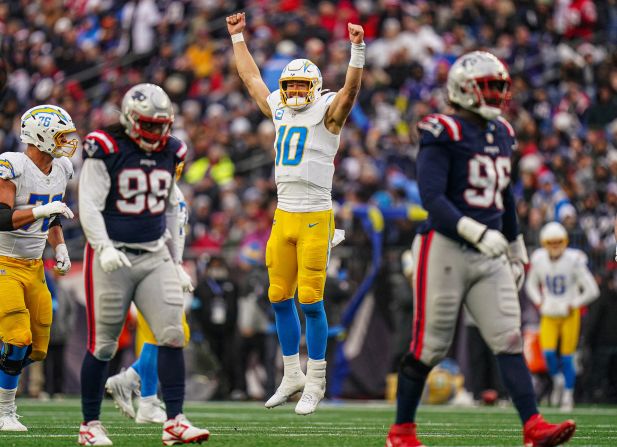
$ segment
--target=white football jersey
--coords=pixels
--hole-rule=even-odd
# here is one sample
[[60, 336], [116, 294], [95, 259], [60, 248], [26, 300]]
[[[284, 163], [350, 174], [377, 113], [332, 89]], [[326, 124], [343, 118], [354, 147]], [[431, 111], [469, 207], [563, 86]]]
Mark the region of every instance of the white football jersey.
[[540, 248], [533, 253], [530, 260], [531, 264], [527, 279], [526, 290], [529, 297], [535, 304], [540, 306], [541, 315], [556, 317], [568, 316], [570, 308], [577, 308], [587, 304], [599, 296], [598, 286], [587, 266], [587, 255], [580, 250], [571, 248], [567, 248], [559, 258], [552, 261], [546, 249]]
[[[26, 209], [56, 201], [62, 200], [69, 180], [73, 174], [73, 165], [67, 157], [53, 158], [51, 172], [46, 176], [25, 153], [7, 152], [0, 155], [0, 178], [11, 181], [16, 187], [14, 210]], [[0, 232], [0, 255], [9, 257], [25, 259], [41, 259], [47, 239], [50, 219], [39, 219], [31, 224], [9, 232]]]
[[267, 101], [270, 107], [276, 131], [274, 148], [276, 152], [275, 169], [275, 178], [277, 186], [278, 208], [290, 212], [303, 212], [328, 210], [332, 208], [331, 190], [334, 171], [334, 159], [339, 146], [340, 136], [332, 133], [325, 127], [324, 117], [335, 95], [333, 92], [324, 94], [304, 110], [295, 110], [282, 104], [278, 90], [268, 96]]

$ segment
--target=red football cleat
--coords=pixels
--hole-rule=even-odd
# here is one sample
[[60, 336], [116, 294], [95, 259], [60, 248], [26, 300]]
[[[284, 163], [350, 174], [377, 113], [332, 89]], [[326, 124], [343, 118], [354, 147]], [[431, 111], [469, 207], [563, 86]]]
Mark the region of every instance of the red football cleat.
[[524, 447], [552, 447], [560, 445], [570, 440], [576, 429], [576, 423], [572, 420], [567, 420], [559, 424], [551, 424], [545, 421], [541, 414], [536, 414], [529, 419], [525, 424], [523, 429], [524, 435]]
[[390, 429], [386, 441], [386, 447], [425, 447], [416, 437], [416, 423], [404, 423], [402, 424], [393, 424]]

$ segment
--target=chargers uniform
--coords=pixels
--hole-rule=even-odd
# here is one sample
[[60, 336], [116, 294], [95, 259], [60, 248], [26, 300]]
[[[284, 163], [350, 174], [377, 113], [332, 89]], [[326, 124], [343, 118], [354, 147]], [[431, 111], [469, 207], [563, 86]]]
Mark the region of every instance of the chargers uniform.
[[[182, 308], [183, 299], [172, 256], [166, 244], [175, 228], [166, 229], [166, 211], [171, 209], [174, 214], [177, 205], [173, 187], [176, 165], [182, 161], [187, 151], [186, 144], [171, 136], [165, 147], [157, 152], [144, 152], [125, 135], [123, 128], [109, 130], [98, 130], [88, 134], [84, 146], [84, 166], [80, 181], [80, 209], [82, 225], [88, 240], [85, 250], [85, 280], [88, 317], [88, 350], [96, 357], [106, 361], [112, 358], [117, 348], [117, 340], [132, 299], [148, 322], [156, 339], [162, 345], [183, 346]], [[109, 244], [125, 252], [133, 265], [131, 269], [119, 269], [106, 274], [98, 263], [99, 249]]]
[[276, 155], [275, 164], [275, 178], [277, 186], [278, 204], [275, 214], [271, 234], [266, 247], [266, 264], [268, 268], [270, 281], [269, 298], [271, 302], [279, 302], [293, 297], [297, 287], [299, 301], [303, 304], [310, 304], [322, 300], [326, 276], [326, 271], [334, 229], [331, 193], [334, 170], [334, 158], [338, 149], [340, 136], [332, 133], [325, 127], [324, 117], [336, 93], [324, 94], [305, 110], [297, 111], [283, 105], [278, 89], [268, 96], [267, 101], [270, 107], [276, 131], [275, 144]]
[[454, 115], [433, 114], [423, 118], [419, 124], [421, 136], [417, 167], [419, 187], [423, 205], [429, 213], [429, 217], [421, 226], [412, 246], [413, 258], [417, 261], [413, 276], [415, 308], [411, 354], [426, 365], [433, 366], [445, 357], [452, 341], [460, 308], [463, 303], [477, 324], [483, 336], [495, 353], [519, 353], [523, 350], [520, 329], [520, 309], [513, 275], [505, 256], [488, 258], [458, 235], [457, 223], [462, 216], [468, 216], [492, 229], [501, 231], [509, 241], [514, 241], [518, 234], [514, 201], [510, 187], [510, 157], [515, 144], [514, 132], [510, 124], [501, 117], [491, 121], [483, 128]]
[[[39, 219], [28, 225], [12, 231], [0, 232], [0, 339], [6, 343], [18, 346], [27, 346], [32, 344], [32, 352], [29, 357], [33, 360], [42, 360], [46, 356], [49, 340], [52, 317], [52, 305], [50, 293], [45, 282], [42, 258], [50, 225], [50, 219]], [[67, 157], [53, 158], [51, 171], [47, 176], [34, 164], [26, 154], [8, 152], [0, 155], [0, 178], [11, 181], [16, 187], [14, 210], [26, 209], [56, 201], [62, 201], [68, 181], [73, 177], [73, 165]]]
[[567, 248], [557, 260], [551, 260], [546, 248], [540, 248], [533, 253], [526, 285], [527, 294], [531, 301], [540, 307], [541, 320], [540, 327], [540, 343], [543, 350], [555, 351], [560, 340], [560, 351], [562, 355], [570, 355], [574, 353], [578, 343], [580, 328], [580, 308], [597, 298], [600, 290], [587, 266], [587, 256], [579, 249]]

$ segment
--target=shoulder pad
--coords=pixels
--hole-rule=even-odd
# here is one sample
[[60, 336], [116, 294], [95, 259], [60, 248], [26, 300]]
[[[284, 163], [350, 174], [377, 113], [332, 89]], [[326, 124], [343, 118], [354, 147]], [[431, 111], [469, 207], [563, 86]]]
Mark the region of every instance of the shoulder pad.
[[504, 128], [505, 126], [506, 131], [510, 137], [515, 138], [515, 132], [513, 127], [506, 119], [501, 116], [498, 116], [496, 120], [501, 123]]
[[73, 177], [74, 172], [74, 168], [72, 162], [66, 157], [60, 157], [58, 160], [60, 165], [61, 165], [69, 180]]
[[542, 248], [537, 248], [532, 254], [530, 260], [530, 262], [533, 266], [533, 264], [537, 264], [541, 262], [545, 250]]
[[86, 135], [83, 145], [83, 152], [84, 158], [104, 158], [108, 156], [119, 152], [119, 147], [114, 137], [110, 134], [102, 130], [96, 130]]
[[572, 257], [577, 265], [584, 265], [586, 266], [588, 263], [588, 257], [582, 250], [569, 248], [568, 251], [572, 252]]
[[168, 150], [174, 152], [177, 159], [180, 162], [184, 161], [188, 151], [187, 145], [181, 140], [173, 136], [170, 136], [167, 145]]
[[321, 96], [320, 100], [323, 100], [326, 106], [329, 106], [332, 102], [337, 93], [334, 92], [329, 92]]
[[1, 154], [0, 155], [0, 179], [11, 180], [16, 178], [20, 176], [23, 170], [23, 158], [24, 154], [20, 153], [12, 152], [6, 152]]
[[267, 98], [267, 102], [272, 112], [274, 118], [275, 112], [276, 110], [282, 108], [283, 106], [280, 99], [280, 93], [279, 89], [277, 89], [269, 94]]
[[450, 116], [442, 114], [431, 114], [426, 116], [418, 123], [418, 127], [422, 134], [422, 140], [426, 142], [433, 141], [438, 141], [442, 142], [449, 141], [460, 141], [462, 138], [462, 128], [460, 123], [454, 118]]

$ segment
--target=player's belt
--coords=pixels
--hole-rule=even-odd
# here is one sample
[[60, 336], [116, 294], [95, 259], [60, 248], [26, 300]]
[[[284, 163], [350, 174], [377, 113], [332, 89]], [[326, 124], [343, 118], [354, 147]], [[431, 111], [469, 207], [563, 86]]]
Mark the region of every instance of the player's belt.
[[147, 250], [130, 248], [125, 246], [121, 246], [123, 247], [119, 247], [118, 250], [122, 251], [122, 252], [138, 256], [149, 252]]

